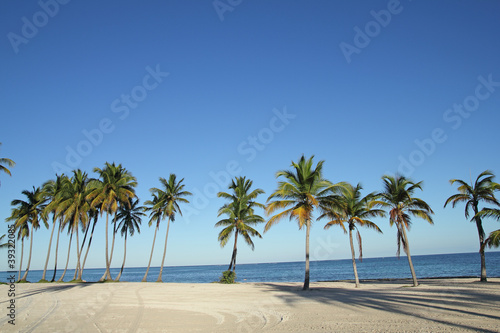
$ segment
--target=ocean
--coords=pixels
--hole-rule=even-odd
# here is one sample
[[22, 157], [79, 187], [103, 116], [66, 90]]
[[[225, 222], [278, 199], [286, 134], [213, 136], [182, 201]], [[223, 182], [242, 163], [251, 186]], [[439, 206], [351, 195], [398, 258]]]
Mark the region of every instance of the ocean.
[[[457, 277], [480, 277], [480, 258], [479, 253], [462, 253], [456, 254], [419, 255], [412, 256], [414, 267], [418, 278]], [[238, 264], [236, 268], [237, 282], [303, 282], [305, 262], [297, 262], [264, 263], [252, 264]], [[372, 258], [364, 258], [362, 262], [357, 261], [357, 267], [360, 280], [367, 279], [392, 279], [411, 278], [407, 257], [403, 255], [399, 258], [394, 257]], [[219, 280], [222, 272], [227, 269], [229, 265], [202, 265], [198, 266], [165, 266], [163, 272], [163, 281], [179, 283], [210, 283]], [[323, 281], [354, 280], [354, 276], [351, 259], [339, 260], [311, 261], [310, 266], [310, 278], [312, 282]], [[486, 252], [486, 264], [488, 277], [500, 277], [500, 252]], [[126, 267], [119, 281], [140, 282], [146, 270], [146, 266], [134, 268]], [[105, 269], [84, 269], [83, 280], [90, 282], [98, 281], [104, 273]], [[41, 279], [43, 270], [30, 270], [27, 281], [36, 282]], [[156, 281], [159, 273], [159, 267], [151, 267], [148, 276], [148, 281]], [[0, 272], [0, 281], [6, 282], [10, 272]], [[68, 269], [64, 281], [70, 281], [75, 271]], [[111, 274], [114, 279], [119, 272], [120, 268], [111, 268]], [[56, 280], [62, 275], [63, 270], [57, 270]], [[47, 279], [52, 277], [53, 271], [47, 270]]]

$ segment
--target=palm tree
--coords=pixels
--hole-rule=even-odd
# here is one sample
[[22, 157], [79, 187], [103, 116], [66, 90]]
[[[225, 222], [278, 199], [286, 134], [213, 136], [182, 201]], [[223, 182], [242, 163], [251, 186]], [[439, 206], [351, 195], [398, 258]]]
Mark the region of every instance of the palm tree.
[[129, 206], [125, 206], [121, 205], [117, 213], [117, 220], [120, 221], [118, 227], [120, 231], [122, 236], [124, 236], [124, 256], [122, 264], [121, 269], [115, 281], [119, 281], [123, 271], [125, 263], [126, 257], [126, 253], [127, 235], [133, 236], [135, 231], [140, 232], [141, 216], [145, 216], [144, 210], [144, 206], [138, 206], [139, 200], [135, 198], [135, 201], [131, 200]]
[[148, 224], [150, 228], [154, 221], [156, 222], [153, 241], [152, 243], [152, 247], [148, 264], [147, 269], [143, 278], [140, 282], [147, 282], [147, 276], [149, 271], [154, 250], [156, 236], [162, 217], [162, 208], [160, 203], [160, 199], [156, 193], [152, 193], [153, 199], [151, 200], [147, 200], [145, 203], [146, 206], [145, 211], [150, 211], [150, 216], [149, 214], [150, 219]]
[[380, 199], [384, 202], [384, 206], [391, 210], [389, 211], [390, 219], [390, 226], [396, 225], [397, 229], [397, 242], [398, 246], [397, 255], [399, 257], [401, 244], [407, 255], [414, 287], [418, 286], [418, 283], [411, 259], [410, 248], [406, 230], [409, 230], [412, 222], [411, 216], [421, 218], [433, 225], [433, 221], [431, 215], [433, 212], [429, 205], [421, 199], [412, 196], [417, 189], [422, 190], [422, 182], [415, 183], [411, 180], [401, 175], [391, 176], [386, 175], [382, 177], [384, 185], [384, 190], [380, 195]]
[[[52, 240], [56, 224], [56, 220], [58, 216], [58, 210], [61, 199], [61, 195], [63, 191], [63, 187], [66, 186], [68, 179], [64, 174], [62, 175], [56, 175], [56, 180], [50, 180], [45, 183], [42, 188], [43, 194], [48, 202], [44, 213], [48, 215], [49, 213], [53, 213], [52, 228], [48, 246], [47, 256], [42, 277], [41, 282], [47, 282], [46, 278], [46, 273], [49, 260], [50, 256]], [[57, 250], [56, 252], [56, 258], [57, 256]]]
[[159, 178], [162, 188], [152, 188], [149, 190], [159, 198], [158, 207], [161, 212], [161, 219], [167, 218], [167, 226], [165, 242], [162, 261], [157, 282], [162, 282], [162, 275], [166, 253], [170, 222], [175, 222], [175, 214], [179, 213], [182, 217], [182, 213], [179, 206], [179, 203], [190, 203], [185, 197], [193, 194], [184, 190], [185, 185], [183, 183], [184, 178], [177, 182], [175, 174], [170, 174], [169, 179], [167, 180], [161, 177]]
[[11, 216], [6, 221], [15, 221], [16, 228], [22, 228], [26, 225], [31, 224], [31, 228], [30, 232], [31, 236], [30, 241], [30, 249], [26, 271], [20, 281], [25, 283], [30, 267], [32, 250], [33, 240], [33, 230], [40, 228], [40, 220], [44, 222], [45, 225], [48, 229], [48, 226], [44, 212], [45, 204], [45, 199], [42, 191], [39, 187], [37, 188], [33, 187], [32, 191], [25, 190], [21, 192], [26, 196], [26, 201], [17, 198], [10, 203], [13, 207]]
[[478, 207], [480, 202], [482, 202], [499, 205], [499, 203], [494, 195], [494, 191], [498, 189], [498, 184], [494, 183], [493, 180], [495, 176], [491, 171], [487, 170], [481, 173], [476, 179], [474, 183], [468, 184], [464, 181], [459, 179], [451, 179], [450, 184], [458, 183], [458, 193], [451, 196], [445, 201], [444, 208], [451, 202], [453, 209], [457, 203], [463, 202], [466, 203], [465, 208], [465, 217], [468, 219], [471, 208], [474, 214], [470, 221], [474, 223], [475, 221], [479, 237], [480, 247], [481, 273], [480, 282], [487, 282], [485, 256], [484, 249], [485, 233], [482, 224], [482, 219]]
[[[99, 207], [101, 214], [106, 211], [106, 221], [105, 234], [106, 240], [105, 245], [106, 270], [100, 281], [112, 280], [110, 272], [111, 258], [108, 249], [108, 233], [109, 215], [115, 214], [118, 209], [119, 203], [125, 204], [129, 205], [129, 199], [136, 197], [134, 188], [137, 184], [136, 178], [131, 175], [121, 164], [117, 165], [106, 162], [104, 169], [94, 168], [94, 172], [99, 174], [100, 180], [90, 181], [91, 191], [87, 198], [91, 201], [91, 207]], [[114, 237], [116, 230], [116, 215], [114, 219], [113, 236], [113, 245], [114, 243]]]
[[81, 263], [81, 254], [79, 238], [79, 226], [85, 231], [89, 218], [90, 205], [86, 198], [89, 192], [89, 179], [87, 173], [79, 169], [74, 171], [69, 184], [63, 189], [62, 198], [59, 203], [60, 209], [63, 213], [63, 225], [69, 224], [68, 227], [71, 232], [76, 234], [76, 240], [77, 262], [76, 264], [74, 280], [81, 281], [82, 276]]
[[[8, 158], [0, 158], [0, 171], [3, 172], [4, 172], [10, 176], [11, 176], [11, 174], [10, 170], [6, 167], [3, 165], [7, 165], [9, 167], [13, 167], [15, 166], [15, 162]], [[3, 143], [0, 143], [0, 147], [1, 145]]]
[[253, 251], [254, 244], [250, 236], [255, 236], [262, 238], [259, 232], [250, 226], [266, 221], [261, 216], [254, 214], [254, 207], [265, 208], [263, 204], [258, 203], [254, 201], [258, 195], [265, 192], [261, 189], [256, 189], [249, 193], [251, 187], [253, 182], [243, 177], [237, 177], [228, 187], [233, 193], [219, 192], [218, 196], [232, 201], [219, 209], [218, 216], [227, 215], [228, 217], [216, 223], [214, 227], [225, 227], [219, 234], [218, 239], [222, 248], [225, 246], [233, 233], [235, 235], [233, 251], [230, 263], [228, 270], [235, 271], [237, 250], [237, 243], [238, 235], [240, 234]]
[[276, 172], [276, 178], [283, 177], [284, 181], [279, 181], [277, 190], [269, 196], [265, 214], [269, 215], [280, 209], [285, 209], [285, 210], [271, 217], [264, 228], [264, 232], [266, 232], [283, 218], [296, 219], [300, 229], [306, 226], [306, 249], [304, 290], [309, 290], [309, 238], [314, 209], [318, 207], [325, 202], [329, 195], [342, 185], [338, 184], [334, 185], [329, 181], [323, 178], [322, 171], [324, 161], [319, 161], [313, 170], [313, 156], [306, 160], [303, 154], [298, 163], [292, 162], [293, 171], [285, 170]]
[[334, 196], [321, 207], [323, 213], [317, 220], [325, 218], [330, 220], [325, 226], [325, 230], [334, 225], [338, 225], [347, 233], [344, 223], [348, 223], [349, 237], [356, 288], [359, 288], [359, 280], [356, 265], [352, 231], [356, 229], [359, 248], [359, 260], [362, 261], [362, 240], [357, 225], [373, 229], [380, 233], [383, 233], [376, 224], [368, 219], [375, 217], [385, 217], [385, 211], [377, 208], [384, 204], [378, 200], [378, 196], [373, 192], [361, 198], [361, 192], [362, 186], [358, 183], [356, 187], [346, 183], [342, 189], [340, 195]]

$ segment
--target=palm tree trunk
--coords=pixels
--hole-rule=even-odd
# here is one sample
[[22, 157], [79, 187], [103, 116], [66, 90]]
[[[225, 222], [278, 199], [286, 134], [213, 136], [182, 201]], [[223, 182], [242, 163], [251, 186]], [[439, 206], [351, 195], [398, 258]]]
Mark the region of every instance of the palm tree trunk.
[[305, 272], [305, 278], [303, 288], [303, 290], [309, 290], [310, 274], [309, 269], [310, 271], [309, 256], [309, 246], [310, 226], [310, 220], [307, 220], [306, 225], [306, 253]]
[[349, 226], [349, 236], [351, 251], [352, 257], [352, 261], [355, 278], [355, 287], [358, 288], [359, 286], [359, 281], [356, 264], [355, 257], [355, 252], [353, 243], [352, 230]]
[[142, 282], [147, 282], [147, 277], [150, 267], [151, 261], [153, 254], [155, 242], [155, 240], [158, 228], [158, 223], [155, 229], [153, 241], [152, 246], [152, 248], [148, 265], [147, 269], [143, 278], [141, 281]]
[[120, 272], [115, 280], [117, 282], [119, 281], [121, 276], [124, 269], [125, 262], [126, 258], [126, 247], [127, 237], [128, 233], [125, 233], [124, 248], [124, 257]]
[[89, 250], [93, 236], [94, 229], [97, 221], [97, 216], [94, 220], [94, 221], [91, 232], [89, 239], [89, 244], [88, 242], [86, 253], [84, 257], [84, 259], [82, 265], [82, 275], [83, 273], [84, 268], [86, 261], [86, 260]]
[[108, 230], [109, 212], [106, 212], [106, 217], [105, 236], [105, 253], [106, 265], [106, 269], [104, 274], [100, 279], [99, 281], [101, 282], [107, 280], [108, 278], [111, 279], [110, 270], [109, 271], [110, 268], [108, 246]]
[[412, 276], [413, 282], [413, 286], [416, 287], [418, 286], [418, 282], [417, 279], [412, 262], [411, 257], [409, 245], [409, 242], [407, 236], [406, 229], [404, 225], [401, 225], [401, 228], [403, 232], [403, 235], [405, 239], [405, 245], [406, 243], [405, 251], [407, 255], [408, 260]]
[[235, 241], [233, 249], [233, 251], [231, 261], [228, 270], [233, 270], [233, 272], [235, 271], [236, 261], [237, 250], [237, 246], [238, 230], [236, 230], [235, 235]]
[[20, 281], [21, 273], [23, 258], [24, 241], [24, 237], [21, 237], [21, 245], [22, 243], [21, 252], [21, 257], [19, 269], [18, 275], [18, 279], [16, 280]]
[[[117, 231], [116, 224], [116, 215], [115, 213], [114, 222], [113, 233], [111, 249], [110, 254], [109, 261], [109, 265], [111, 266], [113, 254], [114, 251], [115, 237]], [[111, 280], [111, 275], [110, 278]]]
[[478, 212], [478, 208], [474, 206], [474, 212], [476, 216], [475, 220], [477, 229], [478, 231], [480, 247], [479, 254], [480, 252], [481, 264], [481, 271], [480, 282], [487, 282], [486, 265], [485, 258], [484, 243], [485, 233], [483, 228], [481, 219], [477, 216]]
[[83, 249], [85, 244], [89, 229], [90, 229], [90, 225], [88, 222], [85, 229], [85, 233], [83, 241], [82, 241], [78, 255], [78, 262], [79, 260], [78, 267], [78, 275], [77, 280], [80, 281], [82, 280], [83, 270], [83, 265], [81, 265], [81, 254], [83, 253]]
[[53, 273], [53, 276], [50, 282], [54, 282], [55, 280], [56, 273], [57, 269], [58, 251], [59, 238], [61, 231], [61, 223], [59, 223], [57, 238], [56, 242], [55, 257], [55, 265]]
[[156, 282], [163, 282], [162, 279], [162, 275], [164, 263], [166, 255], [167, 243], [169, 231], [170, 221], [170, 216], [167, 223], [166, 239], [165, 237], [165, 240], [164, 249], [162, 261], [158, 278]]
[[70, 255], [71, 245], [73, 233], [72, 234], [71, 232], [70, 237], [68, 248], [67, 260], [66, 263], [65, 268], [62, 275], [61, 276], [58, 280], [57, 282], [63, 282], [63, 280], [65, 276], [67, 269], [69, 261]]
[[46, 260], [42, 277], [41, 281], [46, 281], [46, 274], [48, 263], [50, 256], [51, 245], [56, 223], [56, 216], [54, 212], [53, 221], [53, 225], [50, 238], [49, 241], [47, 256]]
[[32, 244], [34, 233], [33, 235], [34, 229], [33, 222], [31, 226], [30, 244], [30, 249], [27, 266], [26, 270], [21, 280], [21, 281], [25, 282], [26, 281], [30, 266], [32, 251]]
[[[81, 253], [79, 241], [78, 224], [76, 227], [77, 246], [77, 271], [74, 272], [78, 272], [78, 279], [76, 280], [80, 281], [81, 279], [81, 275], [82, 275], [81, 271], [80, 262]], [[83, 248], [83, 243], [82, 246]]]

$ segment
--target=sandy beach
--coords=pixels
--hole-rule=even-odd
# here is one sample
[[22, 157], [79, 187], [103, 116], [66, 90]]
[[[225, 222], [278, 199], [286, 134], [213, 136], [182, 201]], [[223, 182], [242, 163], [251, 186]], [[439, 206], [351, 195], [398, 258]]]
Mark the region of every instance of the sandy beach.
[[9, 324], [8, 309], [10, 302], [8, 285], [0, 285], [0, 300], [3, 315], [0, 320], [0, 331], [5, 332], [255, 332], [263, 331], [280, 332], [500, 332], [500, 278], [493, 278], [487, 283], [480, 283], [474, 278], [420, 280], [421, 284], [418, 288], [410, 287], [410, 281], [366, 281], [357, 290], [351, 282], [312, 282], [310, 291], [301, 291], [301, 283], [246, 283], [230, 285], [212, 284], [132, 283], [90, 283], [16, 284], [15, 326]]

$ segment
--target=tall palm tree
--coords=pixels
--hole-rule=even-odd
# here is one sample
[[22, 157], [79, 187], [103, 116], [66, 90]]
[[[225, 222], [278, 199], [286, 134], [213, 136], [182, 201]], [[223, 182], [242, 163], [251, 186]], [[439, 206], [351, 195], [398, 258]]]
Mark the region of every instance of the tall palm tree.
[[271, 217], [265, 226], [264, 232], [266, 232], [283, 218], [296, 219], [300, 229], [306, 226], [306, 249], [304, 290], [309, 290], [309, 238], [314, 209], [320, 206], [328, 197], [328, 196], [342, 185], [337, 184], [335, 185], [323, 178], [322, 171], [324, 161], [320, 161], [313, 169], [313, 155], [307, 160], [303, 154], [298, 163], [292, 162], [293, 171], [285, 170], [276, 172], [276, 178], [283, 177], [284, 180], [278, 182], [278, 187], [276, 191], [269, 196], [265, 214], [270, 215], [278, 210], [285, 209], [285, 210]]
[[124, 236], [124, 256], [122, 265], [119, 273], [115, 281], [119, 281], [123, 271], [125, 263], [126, 257], [126, 253], [127, 235], [133, 236], [135, 231], [140, 232], [141, 217], [146, 215], [144, 212], [144, 207], [138, 205], [139, 201], [138, 198], [134, 200], [130, 199], [130, 205], [128, 206], [121, 205], [117, 213], [117, 219], [119, 223], [118, 227], [120, 231], [122, 236]]
[[50, 180], [43, 184], [42, 190], [44, 196], [48, 202], [47, 207], [46, 205], [44, 214], [52, 213], [53, 217], [52, 222], [52, 229], [49, 241], [47, 255], [45, 264], [42, 276], [41, 282], [47, 282], [46, 277], [46, 273], [49, 260], [50, 256], [52, 240], [56, 224], [56, 220], [58, 216], [58, 210], [60, 202], [62, 198], [62, 194], [64, 186], [66, 186], [68, 181], [67, 177], [63, 174], [61, 175], [56, 175], [56, 180]]
[[407, 256], [413, 281], [413, 287], [419, 286], [411, 259], [409, 242], [406, 230], [409, 230], [412, 222], [411, 216], [421, 218], [433, 225], [433, 221], [431, 215], [433, 212], [429, 205], [421, 199], [414, 197], [413, 194], [417, 189], [422, 190], [422, 182], [415, 183], [411, 180], [401, 175], [391, 176], [385, 174], [382, 178], [384, 185], [384, 189], [379, 198], [384, 202], [384, 206], [391, 210], [389, 211], [390, 219], [390, 226], [396, 225], [397, 231], [397, 241], [398, 247], [397, 254], [399, 258], [401, 244]]
[[89, 220], [89, 216], [90, 204], [86, 198], [89, 192], [89, 179], [87, 173], [79, 169], [74, 171], [68, 186], [63, 188], [62, 198], [59, 204], [60, 206], [60, 210], [63, 211], [63, 225], [69, 224], [68, 227], [70, 231], [76, 235], [76, 244], [77, 260], [74, 279], [80, 282], [82, 277], [81, 262], [81, 252], [79, 238], [79, 228], [85, 229]]
[[495, 190], [498, 189], [498, 184], [494, 183], [493, 180], [495, 176], [491, 171], [487, 170], [481, 173], [476, 179], [474, 183], [469, 184], [463, 180], [457, 179], [451, 179], [450, 184], [458, 183], [458, 193], [451, 196], [445, 201], [444, 208], [451, 202], [453, 209], [457, 203], [465, 202], [465, 217], [469, 219], [470, 210], [472, 210], [473, 214], [471, 221], [476, 223], [479, 239], [480, 247], [481, 273], [480, 282], [487, 282], [485, 255], [484, 250], [485, 233], [482, 224], [482, 219], [479, 213], [479, 203], [481, 202], [498, 205], [499, 203], [494, 195]]
[[149, 228], [156, 221], [154, 234], [150, 256], [146, 272], [141, 282], [147, 282], [147, 276], [149, 271], [154, 250], [156, 237], [162, 217], [162, 207], [160, 203], [160, 198], [156, 193], [152, 193], [153, 199], [145, 202], [146, 208], [145, 206], [145, 210], [150, 212], [149, 218], [150, 216], [149, 224], [148, 222]]
[[179, 206], [179, 203], [190, 203], [185, 197], [193, 194], [184, 190], [185, 185], [182, 183], [184, 179], [177, 181], [175, 174], [170, 174], [168, 181], [160, 176], [161, 188], [152, 188], [149, 190], [159, 198], [158, 207], [161, 211], [161, 218], [163, 219], [167, 216], [167, 227], [164, 248], [162, 261], [157, 282], [162, 282], [162, 275], [166, 253], [169, 230], [170, 222], [175, 222], [175, 214], [179, 213], [182, 217], [182, 213]]
[[346, 183], [341, 190], [341, 194], [334, 196], [321, 207], [323, 213], [317, 220], [326, 218], [330, 220], [325, 226], [325, 230], [334, 225], [338, 225], [347, 233], [344, 223], [348, 223], [349, 237], [356, 288], [359, 287], [359, 281], [356, 264], [352, 233], [356, 228], [359, 248], [359, 259], [362, 260], [362, 240], [357, 225], [373, 229], [380, 233], [383, 233], [376, 224], [368, 219], [375, 217], [385, 217], [385, 211], [377, 208], [384, 204], [378, 200], [378, 196], [373, 192], [363, 197], [361, 195], [362, 186], [358, 183], [356, 187]]
[[39, 228], [41, 220], [48, 229], [48, 225], [44, 211], [46, 198], [45, 200], [42, 190], [38, 187], [38, 188], [33, 187], [32, 191], [25, 190], [21, 192], [26, 196], [26, 201], [17, 198], [10, 203], [13, 207], [11, 215], [6, 221], [15, 221], [16, 228], [22, 228], [26, 225], [31, 224], [30, 236], [30, 249], [26, 271], [20, 281], [25, 282], [29, 271], [31, 260], [33, 240], [33, 231]]
[[[15, 165], [15, 162], [8, 158], [0, 158], [0, 172], [3, 172], [11, 176], [11, 173], [9, 169], [7, 167], [12, 167], [16, 166]], [[2, 144], [3, 143], [0, 143], [0, 147]], [[5, 164], [6, 165], [8, 166], [6, 167]]]
[[226, 227], [219, 233], [218, 240], [223, 248], [227, 243], [234, 232], [234, 243], [232, 256], [228, 270], [235, 270], [236, 265], [237, 245], [238, 235], [241, 234], [245, 241], [253, 250], [255, 246], [250, 236], [255, 236], [262, 238], [259, 232], [251, 226], [265, 222], [264, 218], [258, 215], [254, 214], [254, 207], [265, 208], [263, 204], [254, 201], [258, 195], [265, 192], [261, 189], [255, 189], [249, 193], [251, 187], [253, 182], [243, 177], [236, 177], [228, 187], [232, 192], [231, 194], [224, 192], [219, 192], [217, 196], [230, 200], [231, 202], [222, 206], [219, 210], [218, 216], [227, 215], [227, 218], [221, 220], [216, 223], [214, 227]]
[[[100, 281], [112, 280], [110, 272], [111, 258], [108, 249], [108, 235], [109, 215], [115, 215], [116, 212], [120, 203], [128, 205], [130, 199], [136, 197], [134, 188], [137, 184], [136, 178], [129, 172], [119, 164], [117, 165], [106, 162], [104, 169], [94, 168], [94, 172], [99, 174], [99, 180], [90, 181], [91, 191], [87, 198], [91, 201], [91, 207], [99, 207], [101, 214], [105, 212], [106, 216], [105, 237], [106, 237], [105, 246], [106, 271]], [[113, 230], [113, 241], [116, 230], [116, 216], [115, 216]]]

